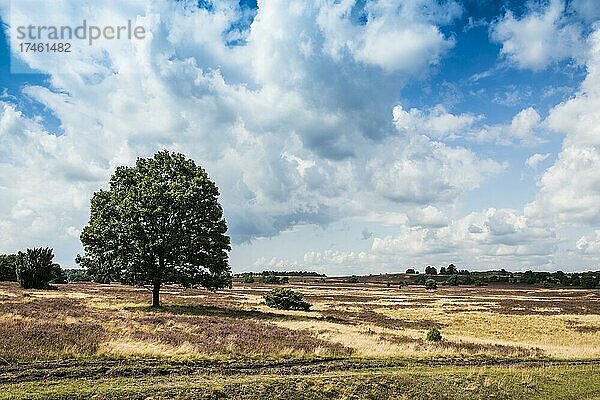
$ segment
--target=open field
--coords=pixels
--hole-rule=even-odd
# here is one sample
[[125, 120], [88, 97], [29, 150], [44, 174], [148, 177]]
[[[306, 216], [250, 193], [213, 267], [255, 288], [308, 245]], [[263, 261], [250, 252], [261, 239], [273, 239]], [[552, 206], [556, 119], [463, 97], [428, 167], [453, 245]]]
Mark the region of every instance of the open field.
[[[421, 398], [431, 389], [442, 398], [491, 398], [544, 398], [543, 393], [563, 393], [562, 398], [600, 398], [600, 294], [598, 290], [558, 289], [507, 286], [471, 287], [444, 287], [432, 292], [416, 286], [400, 288], [377, 284], [348, 284], [333, 280], [305, 282], [297, 277], [288, 286], [302, 292], [313, 306], [310, 312], [273, 310], [262, 303], [262, 296], [273, 286], [236, 283], [233, 289], [213, 293], [203, 290], [168, 287], [162, 292], [162, 309], [149, 309], [150, 291], [121, 285], [75, 284], [59, 285], [56, 291], [21, 290], [15, 283], [0, 283], [0, 392], [8, 399], [38, 392], [40, 398], [65, 398], [65, 392], [88, 397], [95, 393], [117, 398], [205, 398], [226, 397], [261, 398], [273, 392], [300, 391], [311, 398], [325, 398], [325, 393], [341, 398]], [[434, 326], [441, 330], [444, 340], [438, 344], [424, 341], [425, 331]]]

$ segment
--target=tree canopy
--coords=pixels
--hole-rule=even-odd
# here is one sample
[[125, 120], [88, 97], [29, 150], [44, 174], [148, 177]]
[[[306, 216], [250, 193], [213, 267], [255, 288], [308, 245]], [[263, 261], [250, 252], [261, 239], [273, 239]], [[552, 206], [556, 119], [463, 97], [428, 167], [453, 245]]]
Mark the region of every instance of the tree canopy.
[[15, 268], [17, 279], [21, 286], [26, 289], [43, 289], [48, 287], [57, 267], [60, 272], [60, 266], [52, 262], [54, 256], [52, 248], [35, 248], [33, 249], [27, 249], [26, 252], [18, 252], [15, 262]]
[[90, 276], [96, 280], [105, 281], [117, 280], [132, 285], [151, 285], [153, 293], [153, 306], [160, 306], [159, 291], [162, 284], [177, 283], [187, 287], [200, 286], [213, 290], [231, 285], [231, 273], [228, 261], [228, 252], [231, 248], [222, 208], [218, 200], [219, 192], [217, 187], [209, 178], [205, 170], [182, 154], [160, 151], [151, 158], [138, 158], [135, 167], [120, 166], [110, 179], [109, 189], [96, 192], [91, 201], [90, 221], [81, 234], [85, 255], [77, 257], [77, 262], [87, 269]]

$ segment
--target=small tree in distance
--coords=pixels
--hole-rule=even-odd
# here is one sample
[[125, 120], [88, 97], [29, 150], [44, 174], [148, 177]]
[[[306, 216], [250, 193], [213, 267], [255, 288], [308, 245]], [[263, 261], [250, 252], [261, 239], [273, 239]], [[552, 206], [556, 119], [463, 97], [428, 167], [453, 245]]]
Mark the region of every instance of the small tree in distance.
[[7, 255], [0, 255], [0, 281], [17, 281], [16, 272], [16, 260], [17, 256], [14, 254]]
[[425, 270], [425, 273], [428, 275], [436, 275], [437, 273], [437, 271], [435, 267], [431, 266], [427, 266]]
[[126, 284], [150, 286], [152, 291], [152, 307], [160, 306], [159, 292], [162, 285], [169, 283], [178, 283], [186, 287], [201, 286], [213, 290], [231, 285], [231, 274], [228, 262], [230, 239], [226, 234], [227, 228], [222, 208], [218, 201], [219, 191], [203, 169], [181, 154], [162, 151], [149, 158], [138, 158], [135, 167], [119, 167], [111, 178], [109, 189], [96, 192], [92, 198], [90, 221], [81, 234], [85, 255], [77, 257], [77, 262], [86, 268], [91, 277], [105, 281], [118, 280]]
[[33, 249], [27, 249], [26, 252], [19, 252], [16, 257], [15, 267], [17, 280], [22, 287], [26, 289], [44, 289], [49, 287], [49, 283], [52, 278], [54, 265], [52, 261], [54, 256], [52, 248], [35, 248]]

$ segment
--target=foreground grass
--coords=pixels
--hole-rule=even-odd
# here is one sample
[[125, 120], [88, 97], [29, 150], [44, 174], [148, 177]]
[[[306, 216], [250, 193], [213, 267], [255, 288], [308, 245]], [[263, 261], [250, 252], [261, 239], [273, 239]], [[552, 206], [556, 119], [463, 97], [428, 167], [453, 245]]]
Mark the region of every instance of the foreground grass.
[[315, 375], [297, 375], [283, 376], [275, 374], [261, 375], [200, 375], [134, 378], [66, 379], [57, 381], [10, 383], [0, 384], [0, 399], [79, 399], [83, 398], [104, 399], [292, 399], [382, 399], [386, 398], [409, 399], [600, 399], [600, 369], [596, 366], [503, 367], [408, 367], [373, 369], [357, 372], [347, 371], [331, 372]]

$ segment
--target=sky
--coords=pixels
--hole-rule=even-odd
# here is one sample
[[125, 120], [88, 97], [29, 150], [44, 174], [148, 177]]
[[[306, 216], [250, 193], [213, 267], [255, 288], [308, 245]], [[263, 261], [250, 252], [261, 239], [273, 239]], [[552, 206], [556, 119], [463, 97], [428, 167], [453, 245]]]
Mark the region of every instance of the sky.
[[[0, 36], [0, 254], [37, 246], [53, 246], [57, 261], [64, 267], [75, 267], [74, 259], [82, 250], [78, 235], [89, 219], [90, 198], [95, 191], [106, 188], [113, 170], [164, 149], [181, 152], [203, 166], [217, 184], [233, 244], [230, 259], [233, 272], [269, 270], [309, 270], [334, 275], [381, 273], [453, 263], [463, 269], [555, 270], [572, 271], [599, 269], [600, 259], [600, 2], [593, 0], [504, 1], [500, 0], [446, 0], [194, 1], [180, 0], [84, 1], [0, 0], [0, 17], [4, 29]], [[83, 20], [100, 26], [119, 25], [129, 20], [146, 31], [144, 40], [99, 40], [92, 45], [74, 40], [71, 54], [20, 52], [16, 26], [81, 25]]]

